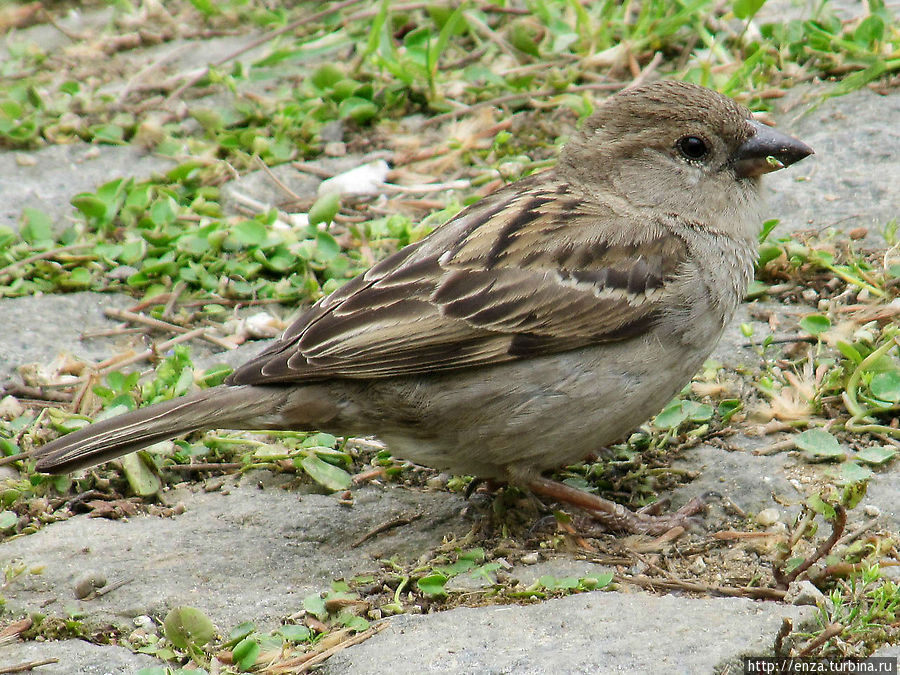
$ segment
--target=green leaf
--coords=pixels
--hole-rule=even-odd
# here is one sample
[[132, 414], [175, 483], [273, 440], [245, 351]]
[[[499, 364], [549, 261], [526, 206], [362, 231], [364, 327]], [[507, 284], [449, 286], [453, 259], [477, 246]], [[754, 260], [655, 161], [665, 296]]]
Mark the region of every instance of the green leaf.
[[837, 349], [847, 358], [857, 365], [863, 361], [862, 357], [856, 348], [849, 343], [839, 340], [836, 344]]
[[537, 582], [539, 586], [547, 590], [569, 590], [578, 588], [580, 584], [579, 579], [571, 577], [557, 578], [550, 575], [544, 575], [539, 578]]
[[7, 510], [0, 512], [0, 530], [5, 531], [12, 529], [18, 523], [18, 515], [12, 511]]
[[303, 457], [300, 464], [304, 471], [315, 481], [328, 489], [334, 491], [348, 489], [352, 483], [352, 478], [349, 473], [340, 468], [322, 460], [314, 454], [310, 454]]
[[832, 520], [835, 516], [835, 510], [833, 505], [823, 499], [821, 495], [815, 494], [808, 498], [806, 502], [806, 505], [815, 512], [820, 514], [828, 520]]
[[733, 415], [742, 409], [743, 405], [741, 399], [724, 399], [717, 405], [717, 413], [721, 418], [723, 423], [728, 423]]
[[844, 487], [841, 502], [846, 508], [851, 509], [856, 507], [866, 494], [868, 486], [866, 480], [847, 483]]
[[208, 17], [219, 14], [220, 10], [216, 4], [210, 0], [189, 0], [191, 4], [203, 14]]
[[257, 221], [253, 220], [244, 220], [232, 229], [232, 233], [239, 242], [246, 246], [258, 246], [266, 240], [267, 234], [266, 227]]
[[351, 96], [340, 102], [338, 112], [340, 119], [352, 119], [359, 124], [363, 124], [376, 116], [378, 112], [378, 108], [372, 101], [355, 96]]
[[337, 439], [334, 435], [321, 432], [309, 434], [301, 443], [301, 447], [309, 448], [314, 447], [322, 447], [333, 448], [337, 443]]
[[7, 99], [8, 100], [0, 100], [0, 114], [1, 114], [8, 118], [13, 119], [21, 118], [25, 113], [23, 106], [19, 103], [15, 101]]
[[686, 400], [682, 402], [682, 407], [688, 419], [693, 422], [703, 422], [708, 421], [713, 417], [714, 409], [709, 404], [701, 403], [690, 400]]
[[418, 588], [426, 595], [432, 597], [439, 597], [446, 596], [447, 593], [444, 587], [448, 579], [443, 573], [436, 572], [418, 579], [417, 584]]
[[187, 649], [191, 647], [201, 647], [211, 641], [215, 635], [215, 627], [211, 620], [199, 609], [188, 606], [183, 606], [172, 609], [165, 618], [163, 627], [166, 636], [178, 649]]
[[198, 160], [189, 160], [177, 166], [169, 171], [166, 175], [167, 180], [174, 183], [182, 182], [188, 179], [206, 164]]
[[22, 217], [23, 224], [20, 233], [23, 239], [30, 244], [34, 245], [39, 243], [52, 241], [53, 237], [53, 225], [52, 221], [48, 215], [41, 211], [30, 207], [23, 208]]
[[580, 578], [581, 586], [588, 590], [598, 590], [609, 586], [612, 582], [614, 578], [614, 574], [612, 572], [609, 572], [590, 577]]
[[744, 299], [748, 301], [760, 298], [766, 295], [769, 291], [769, 285], [764, 282], [754, 280], [749, 283]]
[[70, 289], [80, 289], [87, 288], [91, 285], [92, 277], [90, 272], [87, 268], [81, 267], [77, 267], [72, 269], [68, 275], [60, 279], [60, 284], [63, 288]]
[[210, 134], [215, 134], [223, 130], [226, 124], [221, 114], [214, 109], [199, 107], [195, 107], [190, 110], [191, 116]]
[[125, 475], [133, 492], [137, 495], [142, 496], [148, 496], [156, 494], [162, 487], [161, 481], [155, 472], [144, 459], [143, 453], [132, 453], [124, 456], [120, 459]]
[[74, 95], [80, 92], [80, 82], [73, 80], [69, 80], [59, 85], [59, 91], [66, 94], [70, 95]]
[[[331, 97], [337, 101], [342, 101], [349, 98], [354, 95], [361, 86], [360, 82], [351, 78], [344, 78], [333, 84], [331, 88]], [[366, 101], [365, 97], [357, 97]]]
[[197, 377], [197, 384], [203, 387], [212, 387], [222, 384], [227, 376], [233, 372], [233, 368], [225, 364], [220, 364], [205, 370]]
[[686, 415], [682, 407], [681, 401], [676, 399], [668, 405], [657, 415], [653, 421], [653, 425], [661, 429], [669, 429], [677, 427], [686, 420]]
[[294, 643], [303, 642], [308, 640], [311, 638], [312, 634], [309, 628], [303, 625], [295, 624], [288, 624], [279, 627], [275, 632], [279, 635], [286, 641]]
[[827, 98], [841, 96], [861, 88], [870, 82], [882, 76], [887, 70], [887, 66], [884, 61], [878, 60], [864, 70], [853, 73], [836, 84], [824, 97]]
[[247, 621], [241, 623], [231, 630], [228, 637], [229, 643], [234, 643], [244, 639], [257, 630], [257, 626], [251, 621]]
[[12, 441], [12, 440], [0, 437], [0, 453], [4, 456], [11, 456], [19, 454], [21, 450], [17, 444]]
[[123, 243], [121, 252], [117, 258], [119, 262], [128, 265], [132, 265], [144, 257], [146, 250], [146, 242], [142, 239], [136, 239]]
[[113, 124], [101, 124], [90, 127], [90, 130], [93, 134], [95, 142], [117, 145], [124, 144], [125, 131], [121, 126]]
[[778, 219], [769, 219], [764, 222], [761, 229], [760, 233], [758, 237], [759, 244], [763, 244], [768, 238], [771, 233], [780, 222]]
[[330, 193], [318, 198], [309, 210], [308, 216], [310, 226], [315, 226], [321, 223], [330, 224], [340, 209], [341, 203], [340, 195], [336, 193]]
[[816, 336], [828, 330], [831, 326], [831, 322], [826, 316], [819, 314], [810, 314], [801, 319], [800, 324], [801, 327], [812, 335]]
[[760, 246], [758, 250], [757, 267], [758, 269], [762, 269], [771, 261], [780, 258], [784, 252], [783, 248], [776, 244], [771, 244], [767, 243]]
[[873, 471], [852, 461], [842, 462], [836, 469], [829, 472], [835, 478], [838, 485], [846, 486], [867, 481], [875, 475]]
[[386, 36], [389, 48], [393, 46], [390, 41], [389, 26], [387, 19], [390, 6], [390, 0], [382, 0], [377, 14], [372, 21], [369, 31], [368, 40], [365, 52], [362, 56], [362, 60], [365, 60], [378, 49], [380, 41]]
[[660, 412], [653, 421], [654, 426], [661, 429], [674, 429], [686, 421], [701, 422], [708, 421], [713, 417], [714, 409], [710, 405], [688, 400], [683, 401], [676, 399]]
[[469, 560], [475, 562], [482, 562], [485, 558], [485, 550], [481, 547], [477, 547], [464, 552], [460, 555], [460, 559]]
[[302, 604], [305, 611], [322, 621], [326, 620], [328, 615], [324, 600], [319, 594], [313, 594], [305, 597]]
[[508, 32], [508, 38], [511, 44], [517, 49], [533, 57], [539, 57], [539, 43], [543, 35], [543, 33], [538, 25], [527, 19], [520, 19], [512, 22]]
[[340, 246], [332, 235], [324, 231], [320, 231], [316, 233], [316, 251], [315, 258], [322, 262], [328, 262], [336, 258], [340, 252]]
[[370, 627], [370, 623], [364, 618], [348, 612], [343, 612], [338, 615], [337, 620], [340, 624], [357, 632], [365, 631]]
[[164, 198], [158, 200], [150, 207], [149, 216], [152, 222], [158, 226], [162, 226], [170, 224], [174, 222], [176, 215], [173, 202], [170, 198]]
[[823, 429], [815, 428], [803, 432], [795, 438], [795, 444], [797, 448], [805, 452], [808, 458], [814, 460], [839, 460], [846, 457], [846, 453], [835, 437]]
[[876, 14], [871, 14], [860, 22], [853, 34], [853, 41], [867, 46], [882, 40], [885, 29], [885, 24], [884, 19]]
[[752, 19], [765, 3], [766, 0], [735, 0], [732, 7], [734, 13], [737, 18], [744, 20]]
[[461, 34], [466, 28], [466, 23], [463, 11], [465, 8], [465, 3], [461, 3], [441, 26], [438, 38], [433, 45], [429, 43], [427, 58], [427, 64], [430, 75], [433, 78], [438, 69], [440, 58], [452, 37]]
[[799, 556], [788, 559], [785, 563], [784, 568], [785, 573], [790, 573], [798, 567], [805, 562], [805, 557]]
[[318, 68], [313, 74], [310, 79], [313, 85], [322, 90], [326, 90], [332, 87], [338, 82], [345, 78], [345, 74], [335, 64], [326, 63]]
[[895, 403], [900, 401], [900, 373], [896, 369], [877, 373], [873, 376], [870, 385], [870, 389], [873, 395], [881, 400]]
[[256, 639], [251, 637], [247, 637], [235, 646], [232, 653], [235, 664], [243, 671], [247, 671], [255, 664], [260, 651], [260, 646]]
[[897, 449], [889, 446], [870, 446], [859, 451], [853, 459], [872, 465], [881, 465], [886, 463], [898, 454]]

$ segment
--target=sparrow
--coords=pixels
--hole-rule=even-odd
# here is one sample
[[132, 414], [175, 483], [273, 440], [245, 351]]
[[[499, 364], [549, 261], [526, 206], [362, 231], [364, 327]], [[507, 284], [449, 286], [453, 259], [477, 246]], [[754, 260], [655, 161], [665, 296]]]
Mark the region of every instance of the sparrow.
[[311, 306], [270, 346], [233, 372], [224, 384], [97, 422], [39, 448], [37, 471], [62, 473], [94, 465], [166, 439], [209, 428], [327, 431], [336, 435], [378, 436], [395, 456], [440, 470], [511, 483], [583, 508], [607, 526], [632, 532], [661, 533], [702, 509], [697, 499], [673, 515], [633, 512], [620, 505], [541, 476], [543, 472], [577, 462], [592, 451], [618, 440], [659, 411], [692, 377], [712, 350], [742, 299], [752, 276], [761, 217], [760, 176], [797, 162], [813, 152], [807, 145], [754, 120], [747, 108], [710, 89], [677, 81], [661, 81], [624, 90], [605, 100], [566, 144], [555, 167], [504, 187], [466, 209], [425, 238], [396, 252]]

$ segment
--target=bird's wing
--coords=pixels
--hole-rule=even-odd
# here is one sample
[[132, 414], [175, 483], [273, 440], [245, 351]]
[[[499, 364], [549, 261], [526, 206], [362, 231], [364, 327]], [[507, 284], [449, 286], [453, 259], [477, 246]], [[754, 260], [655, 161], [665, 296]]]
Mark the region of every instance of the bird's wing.
[[656, 224], [631, 222], [612, 205], [603, 205], [572, 193], [564, 184], [534, 177], [503, 189], [466, 210], [429, 237], [394, 254], [318, 302], [289, 327], [282, 337], [230, 376], [229, 384], [259, 384], [307, 381], [323, 378], [378, 378], [448, 370], [506, 362], [636, 336], [654, 322], [671, 289], [671, 282], [688, 255], [684, 243]]

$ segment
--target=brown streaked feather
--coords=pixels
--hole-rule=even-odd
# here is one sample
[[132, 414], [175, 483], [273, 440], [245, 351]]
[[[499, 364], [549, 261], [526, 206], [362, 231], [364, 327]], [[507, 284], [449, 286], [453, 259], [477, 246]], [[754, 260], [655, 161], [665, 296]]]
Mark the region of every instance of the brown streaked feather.
[[[667, 286], [687, 257], [686, 245], [656, 223], [645, 223], [636, 241], [633, 226], [628, 239], [622, 235], [622, 216], [611, 207], [584, 200], [570, 193], [560, 198], [557, 184], [544, 175], [524, 191], [522, 182], [488, 197], [443, 226], [451, 237], [424, 240], [399, 251], [319, 302], [292, 324], [278, 341], [232, 374], [229, 384], [256, 384], [308, 381], [323, 378], [378, 378], [449, 370], [498, 363], [632, 337], [655, 322]], [[434, 241], [454, 242], [441, 251]], [[564, 227], [567, 237], [553, 236]]]

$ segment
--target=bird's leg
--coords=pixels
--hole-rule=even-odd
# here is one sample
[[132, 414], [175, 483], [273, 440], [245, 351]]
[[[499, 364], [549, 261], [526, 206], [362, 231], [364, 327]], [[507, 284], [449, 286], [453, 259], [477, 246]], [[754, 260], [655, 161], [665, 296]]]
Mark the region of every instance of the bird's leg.
[[484, 479], [474, 477], [466, 487], [464, 494], [465, 500], [469, 500], [475, 492], [479, 485], [483, 483]]
[[622, 530], [632, 533], [660, 535], [677, 526], [688, 527], [692, 516], [702, 511], [705, 505], [701, 498], [694, 498], [675, 513], [660, 515], [652, 515], [647, 512], [634, 512], [619, 504], [568, 486], [560, 482], [542, 477], [530, 479], [528, 487], [532, 492], [574, 505], [586, 511], [605, 527], [616, 530]]

